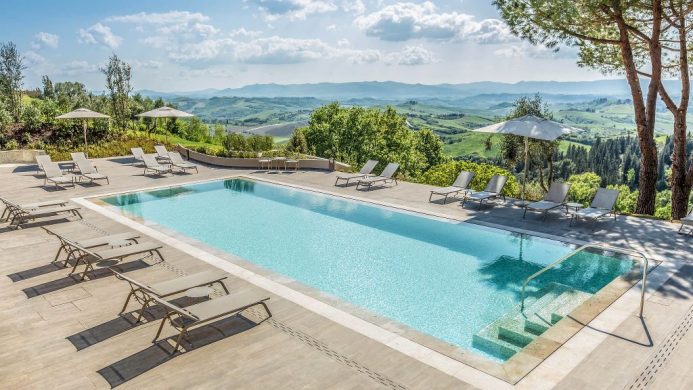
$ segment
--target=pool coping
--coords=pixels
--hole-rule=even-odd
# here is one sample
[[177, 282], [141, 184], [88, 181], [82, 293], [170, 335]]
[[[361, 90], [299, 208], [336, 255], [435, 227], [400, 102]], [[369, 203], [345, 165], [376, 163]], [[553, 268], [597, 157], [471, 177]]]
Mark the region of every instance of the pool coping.
[[[291, 279], [257, 266], [253, 267], [253, 263], [234, 256], [218, 257], [223, 251], [216, 250], [196, 240], [153, 223], [119, 213], [108, 207], [113, 207], [98, 199], [112, 195], [155, 190], [238, 178], [269, 183], [379, 206], [454, 222], [463, 222], [546, 238], [579, 246], [586, 242], [494, 224], [480, 223], [415, 209], [273, 180], [240, 174], [225, 177], [102, 194], [72, 199], [76, 202], [204, 261], [368, 337], [465, 382], [482, 387], [501, 388], [517, 384], [536, 369], [587, 325], [613, 304], [623, 298], [626, 292], [633, 292], [632, 287], [641, 282], [637, 280], [628, 282], [622, 276], [614, 280], [514, 356], [502, 364], [495, 362], [462, 348], [454, 346], [387, 318], [355, 306]], [[651, 289], [657, 288], [650, 283]]]

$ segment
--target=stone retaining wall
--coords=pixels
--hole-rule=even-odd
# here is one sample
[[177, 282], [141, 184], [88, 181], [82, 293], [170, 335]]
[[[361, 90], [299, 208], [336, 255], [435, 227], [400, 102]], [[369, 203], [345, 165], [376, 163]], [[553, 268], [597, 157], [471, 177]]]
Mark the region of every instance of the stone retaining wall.
[[23, 163], [35, 163], [35, 159], [36, 155], [42, 155], [46, 152], [42, 150], [8, 150], [6, 151], [0, 151], [0, 164]]
[[[259, 168], [259, 158], [230, 158], [213, 156], [197, 152], [177, 144], [177, 149], [182, 156], [188, 159], [211, 165], [236, 168]], [[326, 159], [316, 157], [305, 159], [299, 159], [299, 168], [304, 169], [327, 170], [350, 171], [350, 165], [340, 162], [335, 162], [334, 167], [330, 167], [330, 162]]]

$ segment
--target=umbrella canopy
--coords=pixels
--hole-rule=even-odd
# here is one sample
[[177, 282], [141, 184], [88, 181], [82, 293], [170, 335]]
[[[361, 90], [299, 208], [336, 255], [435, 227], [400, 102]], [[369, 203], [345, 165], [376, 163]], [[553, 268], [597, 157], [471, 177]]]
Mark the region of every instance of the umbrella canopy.
[[581, 132], [582, 130], [553, 121], [530, 115], [491, 125], [481, 128], [472, 131], [476, 132], [506, 134], [511, 134], [530, 138], [548, 141], [552, 141], [563, 135]]
[[138, 117], [163, 118], [179, 118], [192, 117], [195, 115], [185, 112], [169, 107], [164, 106], [159, 108], [136, 115]]
[[523, 179], [521, 191], [521, 198], [524, 203], [527, 174], [529, 163], [529, 138], [537, 139], [547, 141], [553, 141], [563, 135], [581, 132], [582, 130], [553, 121], [541, 118], [531, 115], [527, 115], [522, 117], [491, 125], [481, 128], [473, 130], [475, 132], [503, 134], [510, 134], [524, 137], [525, 150]]
[[103, 114], [84, 108], [80, 108], [65, 114], [55, 117], [58, 119], [83, 119], [83, 133], [85, 149], [85, 155], [87, 155], [87, 119], [103, 119], [110, 118], [110, 116]]

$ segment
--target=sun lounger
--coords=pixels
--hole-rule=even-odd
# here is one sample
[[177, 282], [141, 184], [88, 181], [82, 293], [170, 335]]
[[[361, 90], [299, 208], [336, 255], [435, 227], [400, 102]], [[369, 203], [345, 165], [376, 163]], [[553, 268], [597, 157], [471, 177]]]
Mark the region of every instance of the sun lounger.
[[97, 263], [111, 261], [121, 261], [127, 257], [146, 254], [152, 256], [156, 253], [161, 261], [163, 261], [163, 257], [159, 251], [162, 247], [161, 245], [153, 242], [147, 242], [128, 245], [112, 248], [103, 248], [91, 249], [83, 247], [74, 242], [68, 240], [68, 246], [69, 244], [77, 255], [75, 257], [75, 263], [69, 274], [74, 274], [78, 266], [83, 263], [86, 266], [80, 276], [80, 280], [84, 280], [88, 272], [92, 270]]
[[36, 158], [37, 168], [37, 174], [44, 171], [43, 166], [44, 165], [52, 162], [50, 155], [44, 154], [42, 155], [36, 155], [35, 160]]
[[167, 321], [180, 332], [173, 350], [171, 354], [176, 353], [184, 335], [192, 328], [232, 315], [238, 314], [247, 309], [256, 306], [262, 306], [267, 314], [267, 319], [271, 318], [272, 315], [265, 302], [270, 298], [257, 299], [248, 303], [231, 294], [226, 296], [209, 300], [204, 302], [183, 308], [157, 297], [153, 296], [152, 299], [167, 309], [167, 314], [162, 320], [155, 337], [152, 342], [156, 343], [160, 335], [164, 325]]
[[161, 160], [166, 163], [170, 162], [170, 160], [169, 153], [164, 145], [156, 145], [154, 146], [156, 154], [155, 155], [157, 160]]
[[448, 197], [453, 195], [457, 195], [461, 192], [468, 192], [468, 187], [472, 180], [475, 174], [472, 172], [465, 171], [461, 171], [455, 181], [451, 186], [430, 191], [429, 202], [433, 201], [432, 200], [432, 196], [435, 195], [444, 196], [444, 205], [447, 201]]
[[340, 181], [345, 181], [344, 186], [348, 186], [350, 180], [356, 180], [365, 178], [371, 175], [372, 171], [378, 163], [378, 160], [368, 160], [361, 169], [358, 173], [342, 173], [338, 174], [334, 185], [337, 186]]
[[183, 160], [182, 156], [177, 152], [169, 152], [169, 156], [172, 167], [175, 167], [180, 169], [184, 172], [190, 169], [194, 169], [198, 173], [198, 165]]
[[144, 170], [145, 176], [149, 172], [153, 172], [160, 175], [167, 173], [172, 173], [171, 167], [166, 167], [162, 165], [157, 162], [154, 155], [150, 154], [145, 154], [143, 157], [143, 161], [145, 165]]
[[389, 163], [381, 173], [380, 175], [359, 179], [357, 183], [356, 190], [361, 186], [366, 186], [370, 190], [373, 185], [380, 183], [386, 184], [388, 182], [393, 182], [397, 185], [397, 181], [394, 175], [399, 168], [399, 164], [395, 163]]
[[693, 208], [686, 216], [681, 219], [681, 225], [679, 230], [678, 231], [679, 234], [682, 234], [685, 226], [693, 226]]
[[106, 180], [108, 185], [110, 182], [108, 176], [98, 172], [91, 162], [85, 158], [86, 159], [80, 159], [74, 160], [80, 172], [79, 177], [88, 179], [90, 183], [96, 180]]
[[131, 148], [131, 150], [133, 157], [133, 161], [132, 165], [136, 164], [137, 163], [143, 164], [144, 162], [144, 156], [145, 154], [142, 148], [138, 147], [136, 148]]
[[462, 206], [464, 206], [465, 202], [469, 200], [479, 202], [479, 207], [480, 209], [483, 203], [489, 200], [494, 199], [500, 196], [505, 200], [504, 194], [502, 196], [502, 191], [507, 180], [507, 177], [502, 175], [494, 175], [490, 180], [486, 187], [484, 191], [476, 192], [468, 191], [465, 195], [462, 201]]
[[68, 202], [63, 200], [38, 202], [22, 204], [16, 204], [4, 198], [0, 197], [0, 201], [4, 204], [5, 208], [1, 216], [0, 215], [0, 220], [7, 220], [11, 219], [14, 214], [13, 211], [16, 208], [20, 209], [29, 210], [47, 207], [65, 206]]
[[72, 255], [81, 248], [91, 249], [109, 245], [113, 243], [119, 243], [125, 241], [130, 241], [136, 245], [138, 242], [139, 234], [130, 232], [112, 234], [90, 238], [82, 239], [65, 234], [52, 227], [42, 227], [47, 233], [57, 237], [61, 244], [52, 262], [57, 263], [63, 250], [67, 255], [62, 265], [66, 267], [70, 259], [77, 259]]
[[614, 220], [616, 220], [616, 215], [614, 208], [617, 199], [619, 195], [619, 191], [611, 189], [599, 188], [589, 208], [581, 209], [573, 213], [571, 218], [570, 225], [579, 218], [595, 220], [611, 214], [614, 216]]
[[44, 185], [50, 183], [54, 184], [56, 188], [61, 184], [71, 184], [74, 188], [74, 178], [72, 175], [68, 176], [63, 175], [62, 171], [56, 163], [52, 162], [47, 162], [42, 165], [45, 174]]
[[77, 216], [81, 219], [82, 217], [79, 211], [81, 207], [65, 205], [68, 202], [56, 202], [53, 206], [46, 202], [46, 206], [40, 207], [26, 208], [8, 201], [6, 199], [3, 201], [7, 207], [11, 209], [8, 212], [11, 217], [8, 217], [11, 225], [19, 227], [21, 225], [39, 218], [57, 215], [64, 213], [68, 213], [73, 216]]
[[[74, 165], [75, 169], [75, 170], [79, 171], [80, 169], [78, 164], [76, 163], [79, 161], [89, 161], [87, 157], [84, 152], [74, 152], [70, 153], [73, 165]], [[94, 171], [98, 171], [94, 165], [93, 169]]]
[[137, 318], [136, 323], [140, 321], [143, 313], [153, 302], [153, 297], [164, 298], [174, 295], [180, 294], [192, 288], [208, 286], [210, 287], [218, 283], [227, 295], [229, 292], [223, 281], [228, 277], [222, 271], [205, 271], [152, 284], [146, 284], [129, 277], [112, 269], [111, 270], [118, 279], [128, 282], [131, 289], [120, 312], [122, 314], [126, 309], [132, 297], [142, 305]]
[[543, 212], [543, 219], [546, 218], [548, 211], [565, 206], [565, 200], [571, 185], [571, 183], [567, 183], [553, 182], [548, 192], [545, 196], [543, 200], [527, 204], [524, 208], [523, 219], [525, 217], [528, 210]]

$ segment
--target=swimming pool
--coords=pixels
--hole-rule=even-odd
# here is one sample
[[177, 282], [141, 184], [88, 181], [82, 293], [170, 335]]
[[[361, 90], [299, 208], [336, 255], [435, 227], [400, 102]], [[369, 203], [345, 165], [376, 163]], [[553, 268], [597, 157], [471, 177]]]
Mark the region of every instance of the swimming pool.
[[[518, 309], [522, 282], [536, 271], [575, 250], [574, 246], [557, 241], [486, 227], [425, 216], [289, 187], [242, 179], [231, 179], [150, 191], [118, 195], [101, 199], [124, 213], [150, 221], [242, 258], [259, 266], [451, 344], [503, 362], [519, 349], [503, 349], [508, 340], [497, 340], [491, 346], [483, 340], [500, 320], [510, 318]], [[572, 308], [619, 276], [629, 272], [636, 265], [633, 260], [599, 252], [580, 252], [534, 281], [528, 288], [531, 303], [549, 305], [567, 298]]]

